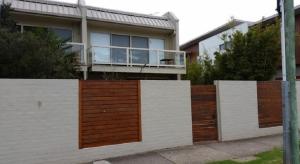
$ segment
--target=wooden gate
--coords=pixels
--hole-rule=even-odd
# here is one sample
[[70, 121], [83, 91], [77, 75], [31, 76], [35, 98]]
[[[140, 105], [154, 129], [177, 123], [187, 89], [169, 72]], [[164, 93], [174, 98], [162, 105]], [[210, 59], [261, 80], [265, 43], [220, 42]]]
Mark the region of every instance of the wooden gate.
[[282, 96], [281, 81], [267, 81], [263, 82], [257, 82], [257, 92], [258, 106], [259, 126], [261, 128], [280, 126], [282, 125]]
[[140, 88], [139, 81], [92, 81], [88, 80], [86, 81], [80, 81], [79, 102], [80, 109], [79, 118], [79, 144], [80, 148], [95, 147], [99, 146], [116, 144], [132, 142], [141, 141], [141, 129], [140, 96]]
[[192, 111], [192, 116], [193, 138], [193, 142], [197, 142], [208, 141], [218, 140], [217, 118], [216, 99], [216, 87], [213, 85], [196, 85], [191, 87]]

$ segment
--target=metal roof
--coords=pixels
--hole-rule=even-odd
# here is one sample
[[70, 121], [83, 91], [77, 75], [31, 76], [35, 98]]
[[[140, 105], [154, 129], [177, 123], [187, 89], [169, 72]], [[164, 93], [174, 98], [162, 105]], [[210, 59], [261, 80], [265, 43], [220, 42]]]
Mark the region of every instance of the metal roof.
[[[252, 27], [256, 25], [261, 24], [266, 25], [275, 23], [277, 18], [279, 18], [278, 15], [279, 14], [275, 14], [273, 15], [272, 15], [268, 17], [264, 17], [260, 20], [256, 22], [255, 22], [250, 26]], [[294, 7], [295, 15], [296, 16], [300, 14], [300, 5], [298, 5]]]
[[[175, 29], [176, 27], [174, 23], [173, 23], [171, 19], [165, 16], [156, 16], [127, 12], [120, 11], [93, 7], [87, 6], [83, 6], [87, 8], [87, 12], [86, 15], [88, 20], [92, 20], [109, 22], [123, 24], [133, 25], [137, 26], [152, 27], [166, 29]], [[78, 4], [74, 4], [58, 2], [46, 0], [4, 0], [5, 3], [11, 3], [11, 7], [16, 11], [36, 14], [40, 14], [57, 16], [78, 18], [82, 18], [81, 8]]]
[[175, 29], [175, 25], [166, 17], [162, 16], [162, 17], [140, 14], [128, 12], [119, 11], [108, 9], [89, 7], [87, 9], [87, 18], [90, 19], [104, 21], [119, 23], [134, 25], [146, 26], [162, 28], [171, 29]]
[[79, 7], [75, 4], [62, 3], [49, 1], [43, 0], [4, 0], [5, 3], [10, 3], [12, 8], [16, 11], [26, 12], [31, 13], [41, 14], [59, 16], [70, 17], [81, 18], [81, 12]]
[[200, 36], [185, 43], [180, 46], [181, 51], [182, 50], [187, 48], [195, 44], [197, 44], [201, 41], [211, 37], [227, 30], [231, 28], [233, 27], [231, 26], [237, 26], [243, 23], [247, 23], [250, 24], [251, 22], [236, 19], [232, 20], [233, 25], [228, 23], [224, 24], [219, 27]]

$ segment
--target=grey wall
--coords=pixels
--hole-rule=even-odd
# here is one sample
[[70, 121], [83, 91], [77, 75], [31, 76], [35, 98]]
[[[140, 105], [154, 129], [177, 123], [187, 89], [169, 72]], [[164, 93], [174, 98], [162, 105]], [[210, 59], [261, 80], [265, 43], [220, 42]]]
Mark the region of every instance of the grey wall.
[[141, 81], [142, 119], [143, 138], [143, 142], [147, 143], [151, 149], [157, 148], [161, 148], [174, 147], [180, 145], [192, 145], [192, 123], [191, 116], [190, 81], [148, 81], [144, 80], [146, 81]]
[[78, 140], [78, 80], [21, 80], [0, 79], [0, 163], [15, 163], [30, 164], [41, 163], [45, 164], [78, 163], [83, 163], [106, 158], [131, 154], [165, 148], [188, 145], [192, 144], [190, 89], [189, 81], [141, 81], [142, 142], [106, 146], [95, 148], [79, 149]]
[[258, 115], [257, 90], [257, 85], [256, 81], [216, 81], [217, 95], [218, 117], [219, 139], [222, 141], [226, 141], [243, 139], [256, 137], [282, 133], [282, 126], [277, 127], [265, 128], [259, 128]]

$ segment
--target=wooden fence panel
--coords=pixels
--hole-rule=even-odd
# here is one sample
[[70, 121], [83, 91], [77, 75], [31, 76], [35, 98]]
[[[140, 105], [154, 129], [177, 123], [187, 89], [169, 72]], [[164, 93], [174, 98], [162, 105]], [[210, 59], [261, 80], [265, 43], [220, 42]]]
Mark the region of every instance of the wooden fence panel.
[[141, 123], [140, 100], [140, 81], [103, 81], [83, 80], [79, 82], [80, 88], [79, 103], [80, 101], [79, 128], [79, 142], [80, 148], [84, 148], [101, 146], [141, 141]]
[[262, 128], [278, 126], [282, 126], [282, 98], [281, 81], [270, 81], [266, 82], [257, 82], [257, 89], [258, 107], [259, 127]]
[[217, 118], [216, 101], [216, 87], [213, 85], [196, 85], [191, 87], [192, 111], [192, 117], [193, 137], [193, 141], [196, 142], [218, 140]]

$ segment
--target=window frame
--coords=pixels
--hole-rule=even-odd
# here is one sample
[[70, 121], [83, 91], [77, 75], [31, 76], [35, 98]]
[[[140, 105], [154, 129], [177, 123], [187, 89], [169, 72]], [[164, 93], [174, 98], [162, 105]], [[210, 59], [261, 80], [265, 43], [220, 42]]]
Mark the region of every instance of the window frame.
[[[89, 42], [92, 47], [93, 45], [91, 41], [91, 37], [92, 33], [105, 34], [109, 34], [110, 36], [110, 46], [114, 46], [112, 44], [112, 35], [116, 35], [127, 36], [129, 37], [129, 47], [123, 47], [126, 48], [135, 48], [137, 47], [132, 47], [132, 38], [134, 37], [138, 37], [147, 38], [148, 42], [148, 48], [145, 49], [152, 50], [154, 49], [149, 49], [150, 47], [150, 39], [155, 39], [162, 40], [163, 42], [164, 49], [161, 50], [167, 50], [166, 47], [167, 47], [166, 38], [163, 37], [153, 36], [140, 35], [132, 34], [129, 33], [129, 34], [115, 32], [111, 32], [94, 30], [89, 32]], [[149, 51], [148, 58], [148, 63], [145, 64], [150, 64], [150, 53]], [[112, 58], [110, 62], [112, 64], [126, 64], [124, 63], [116, 63], [112, 62]], [[112, 51], [110, 51], [110, 55], [112, 55]], [[97, 45], [100, 46], [102, 45]], [[116, 46], [119, 47], [121, 46]], [[131, 60], [130, 58], [129, 60]], [[105, 64], [104, 62], [103, 64]]]
[[71, 32], [71, 36], [72, 34], [70, 42], [74, 42], [74, 32], [73, 28], [64, 26], [57, 26], [49, 25], [51, 26], [41, 25], [34, 24], [20, 23], [15, 24], [21, 26], [21, 33], [25, 32], [24, 31], [24, 26], [36, 27], [41, 28], [47, 28], [47, 29], [51, 28], [55, 29], [70, 30]]

